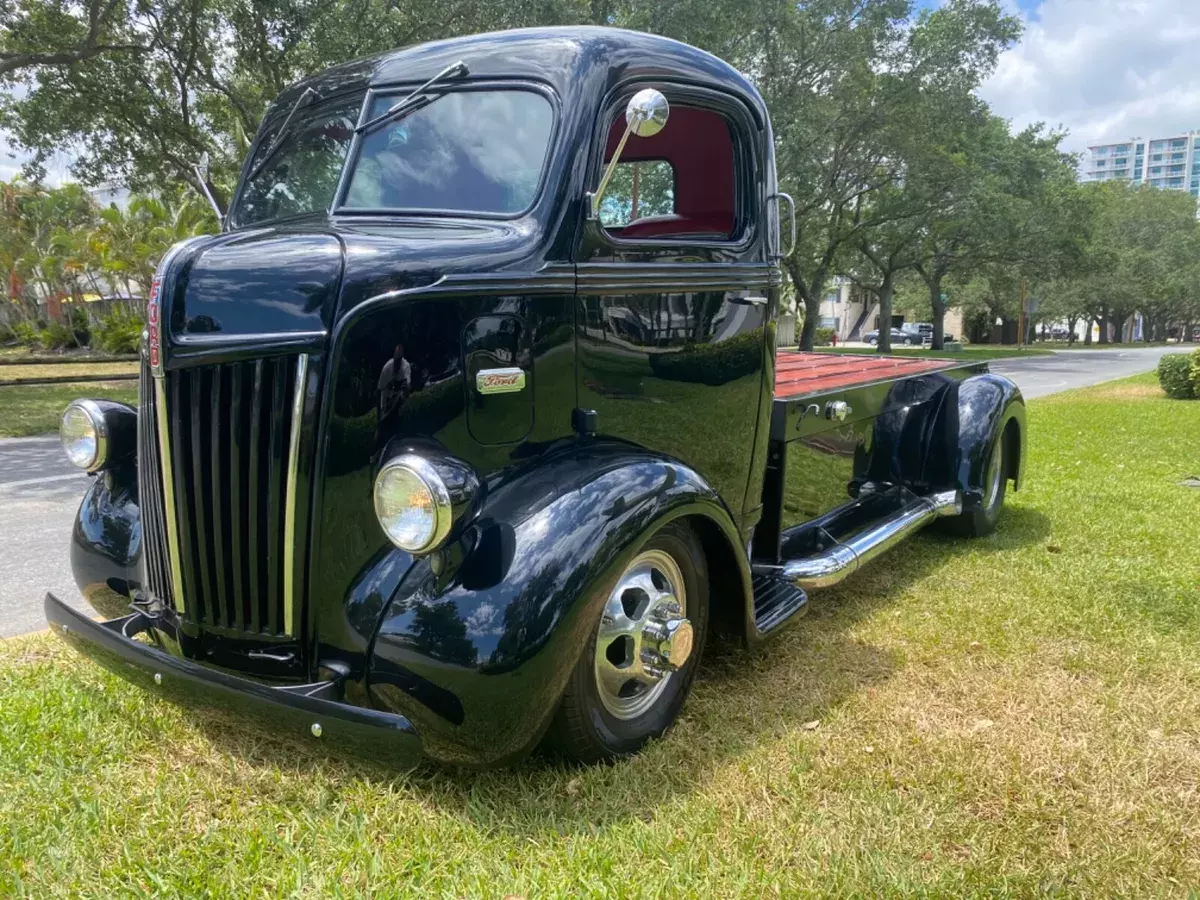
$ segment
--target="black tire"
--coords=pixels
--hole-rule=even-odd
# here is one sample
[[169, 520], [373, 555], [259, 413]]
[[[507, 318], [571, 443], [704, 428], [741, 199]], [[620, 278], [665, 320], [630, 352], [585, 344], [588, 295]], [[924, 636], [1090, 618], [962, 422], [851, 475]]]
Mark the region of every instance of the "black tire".
[[692, 651], [683, 666], [673, 673], [650, 708], [634, 718], [624, 719], [613, 716], [601, 700], [595, 664], [599, 630], [593, 628], [588, 644], [570, 677], [559, 707], [542, 743], [542, 749], [554, 755], [589, 764], [635, 753], [649, 741], [662, 735], [674, 722], [689, 692], [704, 646], [709, 615], [709, 584], [705, 557], [700, 542], [692, 529], [682, 522], [672, 522], [653, 534], [633, 555], [634, 561], [648, 551], [656, 550], [666, 552], [677, 566], [685, 584], [686, 615], [692, 624], [694, 639]]
[[[946, 532], [959, 536], [976, 538], [990, 535], [995, 531], [1004, 503], [1008, 478], [1007, 474], [1009, 462], [1005, 433], [1001, 432], [990, 452], [984, 475], [985, 503], [979, 508], [941, 521]], [[993, 466], [998, 465], [998, 476]]]

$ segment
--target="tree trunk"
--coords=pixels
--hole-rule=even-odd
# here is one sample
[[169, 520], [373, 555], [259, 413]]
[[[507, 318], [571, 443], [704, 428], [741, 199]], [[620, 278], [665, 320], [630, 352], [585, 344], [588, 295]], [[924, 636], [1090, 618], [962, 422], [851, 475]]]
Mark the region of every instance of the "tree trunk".
[[878, 292], [879, 308], [879, 338], [877, 346], [877, 353], [890, 353], [892, 348], [890, 340], [893, 296], [894, 292], [894, 274], [888, 273], [883, 279]]
[[820, 268], [815, 272], [811, 283], [806, 281], [790, 258], [786, 265], [798, 298], [803, 300], [805, 314], [799, 342], [799, 349], [803, 351], [812, 351], [815, 343], [815, 332], [819, 323], [821, 298], [827, 276], [826, 269]]
[[1079, 318], [1077, 317], [1067, 316], [1068, 333], [1067, 338], [1069, 347], [1073, 344], [1075, 339], [1075, 333]]
[[1185, 321], [1183, 333], [1181, 337], [1181, 340], [1186, 343], [1193, 343], [1193, 323]]
[[1099, 339], [1098, 343], [1103, 346], [1109, 344], [1108, 315], [1105, 313], [1097, 317], [1097, 322], [1099, 329]]
[[941, 350], [944, 346], [944, 319], [946, 311], [946, 305], [942, 298], [941, 284], [942, 276], [934, 273], [928, 281], [933, 330], [931, 346], [935, 350]]
[[1090, 346], [1093, 341], [1092, 336], [1094, 319], [1089, 315], [1086, 320], [1085, 333], [1083, 342], [1085, 346]]

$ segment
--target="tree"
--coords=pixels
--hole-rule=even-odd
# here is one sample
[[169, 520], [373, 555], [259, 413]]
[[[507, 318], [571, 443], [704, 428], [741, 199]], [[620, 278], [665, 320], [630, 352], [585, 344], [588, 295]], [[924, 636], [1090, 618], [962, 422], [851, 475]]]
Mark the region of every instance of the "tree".
[[450, 0], [435, 7], [409, 0], [333, 0], [327, 3], [275, 0], [91, 0], [84, 11], [63, 0], [22, 0], [14, 13], [0, 13], [0, 126], [11, 131], [17, 145], [34, 154], [28, 175], [39, 178], [50, 155], [68, 146], [77, 155], [71, 173], [86, 184], [114, 180], [137, 190], [160, 191], [174, 183], [198, 186], [192, 165], [204, 152], [210, 155], [213, 177], [208, 186], [220, 199], [227, 192], [269, 101], [290, 83], [330, 65], [399, 46], [464, 33], [529, 24], [582, 20], [587, 7], [571, 0], [502, 0], [486, 4], [469, 0]]
[[0, 78], [34, 68], [77, 64], [105, 54], [137, 54], [145, 49], [140, 43], [125, 39], [122, 26], [128, 10], [124, 0], [87, 0], [84, 4], [66, 2], [62, 0], [21, 0], [10, 7], [0, 8]]
[[812, 349], [821, 298], [831, 275], [866, 230], [885, 223], [877, 216], [895, 204], [867, 202], [874, 193], [894, 187], [907, 163], [883, 137], [913, 103], [914, 97], [961, 96], [973, 89], [993, 68], [1001, 50], [1019, 35], [1019, 23], [990, 0], [954, 0], [912, 19], [912, 4], [899, 0], [815, 0], [779, 13], [752, 70], [774, 116], [780, 183], [797, 199], [798, 241], [796, 252], [785, 261], [786, 271], [806, 309], [800, 346]]
[[1042, 280], [1074, 266], [1080, 254], [1080, 240], [1088, 228], [1087, 210], [1078, 192], [1071, 159], [1059, 149], [1062, 133], [1046, 133], [1039, 125], [1012, 136], [1006, 122], [980, 108], [957, 136], [956, 148], [962, 176], [947, 183], [947, 194], [924, 235], [921, 258], [915, 267], [925, 284], [934, 328], [933, 347], [940, 350], [944, 341], [944, 317], [947, 309], [945, 279], [967, 280], [1000, 266], [1018, 267], [1021, 278]]
[[1113, 180], [1083, 186], [1095, 210], [1094, 227], [1085, 245], [1083, 270], [1075, 289], [1087, 296], [1086, 313], [1098, 321], [1100, 344], [1123, 341], [1123, 324], [1139, 308], [1165, 325], [1168, 319], [1186, 318], [1194, 309], [1195, 290], [1196, 200], [1188, 194], [1131, 185], [1121, 181]]

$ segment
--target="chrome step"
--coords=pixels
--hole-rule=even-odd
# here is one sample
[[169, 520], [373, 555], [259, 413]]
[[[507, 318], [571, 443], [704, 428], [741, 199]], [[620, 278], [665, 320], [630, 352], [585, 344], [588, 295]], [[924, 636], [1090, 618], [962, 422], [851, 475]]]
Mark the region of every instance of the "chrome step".
[[807, 608], [808, 598], [804, 590], [777, 574], [755, 573], [752, 577], [754, 600], [755, 624], [758, 631], [765, 634]]
[[827, 587], [837, 584], [856, 571], [863, 565], [883, 553], [940, 516], [952, 516], [962, 513], [962, 494], [956, 490], [937, 493], [922, 497], [915, 497], [895, 512], [872, 524], [845, 540], [836, 542], [829, 548], [810, 556], [785, 560], [780, 564], [756, 564], [751, 568], [754, 575], [781, 578], [803, 590]]

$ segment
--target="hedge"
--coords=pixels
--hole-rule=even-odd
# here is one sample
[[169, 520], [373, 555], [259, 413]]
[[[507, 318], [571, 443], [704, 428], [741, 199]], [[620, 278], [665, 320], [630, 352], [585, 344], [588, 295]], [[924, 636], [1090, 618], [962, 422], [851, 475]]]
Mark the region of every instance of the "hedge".
[[1200, 350], [1192, 354], [1169, 354], [1162, 357], [1158, 365], [1157, 374], [1160, 385], [1167, 396], [1173, 399], [1192, 399], [1197, 396], [1196, 388], [1200, 381]]

